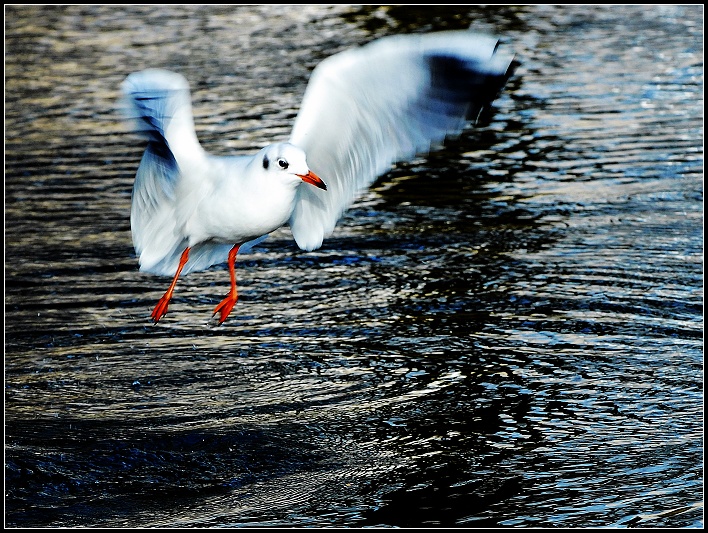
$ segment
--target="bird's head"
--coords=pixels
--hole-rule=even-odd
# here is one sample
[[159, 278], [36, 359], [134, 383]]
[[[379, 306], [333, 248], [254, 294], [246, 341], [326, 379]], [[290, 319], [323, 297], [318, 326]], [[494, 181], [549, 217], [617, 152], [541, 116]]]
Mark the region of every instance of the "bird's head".
[[306, 162], [306, 156], [303, 150], [289, 143], [278, 143], [269, 146], [261, 150], [261, 164], [264, 171], [278, 179], [288, 182], [292, 182], [296, 179], [295, 183], [305, 182], [323, 190], [327, 190], [326, 184], [313, 172], [309, 168]]

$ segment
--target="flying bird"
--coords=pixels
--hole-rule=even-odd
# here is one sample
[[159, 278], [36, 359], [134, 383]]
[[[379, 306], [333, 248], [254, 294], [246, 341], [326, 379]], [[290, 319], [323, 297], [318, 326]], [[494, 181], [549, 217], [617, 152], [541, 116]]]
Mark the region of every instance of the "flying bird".
[[499, 49], [497, 38], [465, 31], [387, 36], [326, 58], [313, 70], [288, 141], [269, 145], [252, 155], [212, 156], [202, 148], [195, 132], [188, 81], [181, 74], [161, 69], [150, 69], [130, 74], [122, 84], [123, 95], [137, 131], [147, 138], [147, 145], [135, 177], [131, 209], [131, 233], [140, 271], [173, 277], [171, 284], [150, 314], [154, 324], [166, 315], [179, 277], [226, 261], [231, 281], [230, 291], [212, 312], [222, 325], [238, 300], [235, 269], [236, 255], [287, 223], [300, 249], [309, 251], [319, 248], [353, 200], [394, 164], [428, 152], [448, 136], [458, 134], [497, 98], [516, 65], [513, 55]]

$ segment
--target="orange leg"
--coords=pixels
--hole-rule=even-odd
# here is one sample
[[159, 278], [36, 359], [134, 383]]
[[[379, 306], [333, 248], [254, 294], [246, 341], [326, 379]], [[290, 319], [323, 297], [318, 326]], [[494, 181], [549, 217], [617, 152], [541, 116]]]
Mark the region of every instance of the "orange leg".
[[231, 282], [231, 289], [228, 295], [215, 307], [213, 316], [220, 312], [219, 324], [222, 324], [226, 319], [236, 303], [238, 299], [237, 288], [236, 290], [235, 261], [240, 245], [236, 244], [230, 251], [228, 257], [228, 264]]
[[169, 303], [172, 297], [178, 279], [184, 266], [188, 260], [190, 248], [188, 246], [182, 254], [180, 260], [176, 273], [169, 288], [160, 299], [152, 312], [151, 317], [155, 325], [167, 312]]

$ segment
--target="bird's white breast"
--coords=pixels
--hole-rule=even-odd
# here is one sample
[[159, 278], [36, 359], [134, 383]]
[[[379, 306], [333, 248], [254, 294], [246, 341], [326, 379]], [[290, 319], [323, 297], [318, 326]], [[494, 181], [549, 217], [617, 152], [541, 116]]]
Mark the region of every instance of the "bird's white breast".
[[285, 183], [275, 180], [259, 168], [251, 158], [231, 157], [212, 157], [209, 162], [210, 168], [207, 180], [210, 186], [196, 193], [201, 195], [192, 214], [185, 223], [185, 232], [191, 245], [207, 240], [220, 241], [227, 243], [241, 243], [269, 233], [280, 227], [289, 219], [294, 206], [297, 183]]

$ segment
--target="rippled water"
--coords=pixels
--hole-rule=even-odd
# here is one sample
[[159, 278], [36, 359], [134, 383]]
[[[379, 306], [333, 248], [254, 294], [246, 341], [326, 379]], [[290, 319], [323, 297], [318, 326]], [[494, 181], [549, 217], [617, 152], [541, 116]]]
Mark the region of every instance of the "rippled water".
[[[338, 6], [6, 6], [5, 183], [5, 525], [12, 527], [103, 526], [349, 526], [702, 527], [703, 521], [703, 6], [350, 7]], [[213, 154], [246, 153], [287, 137], [310, 71], [324, 56], [390, 33], [469, 27], [500, 35], [522, 63], [490, 117], [439, 152], [393, 169], [349, 211], [333, 237], [314, 253], [299, 251], [284, 229], [239, 261], [240, 301], [224, 327], [208, 325], [211, 310], [229, 288], [224, 266], [182, 278], [167, 317], [153, 327], [148, 315], [170, 280], [138, 273], [129, 231], [130, 190], [143, 147], [116, 111], [119, 84], [129, 72], [156, 65], [181, 71], [192, 83], [199, 139]]]

